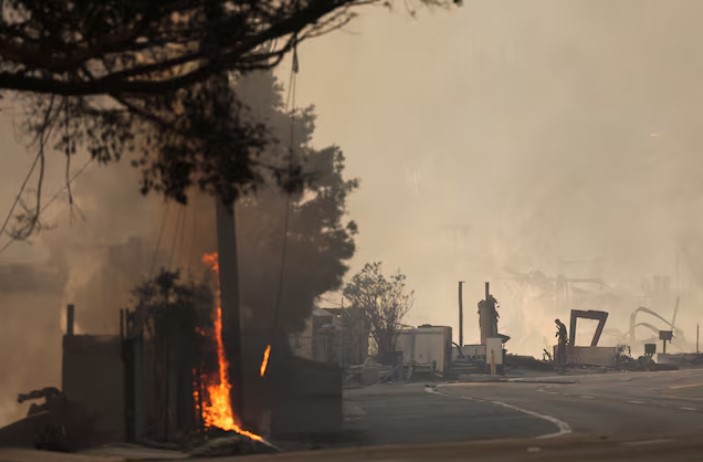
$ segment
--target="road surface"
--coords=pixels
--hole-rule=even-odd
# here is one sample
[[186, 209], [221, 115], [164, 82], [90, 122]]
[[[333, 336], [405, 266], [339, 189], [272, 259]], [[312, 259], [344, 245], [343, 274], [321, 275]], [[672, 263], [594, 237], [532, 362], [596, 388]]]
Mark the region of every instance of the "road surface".
[[[406, 445], [290, 453], [246, 457], [238, 456], [197, 459], [201, 462], [368, 462], [460, 462], [468, 461], [475, 462], [613, 462], [631, 461], [644, 462], [700, 462], [703, 446], [700, 437], [685, 437], [650, 440], [624, 438], [612, 440], [590, 439], [572, 434], [557, 438], [537, 440], [510, 440], [413, 446]], [[28, 450], [0, 449], [0, 462], [126, 462], [131, 459], [125, 458], [62, 454]], [[172, 462], [183, 462], [181, 458]]]
[[[341, 446], [404, 444], [418, 444], [468, 441], [485, 439], [534, 437], [558, 432], [559, 428], [550, 421], [512, 409], [481, 401], [461, 399], [442, 394], [432, 393], [422, 384], [388, 385], [381, 384], [369, 388], [351, 391], [345, 396], [347, 440]], [[451, 392], [463, 393], [456, 387]]]
[[[358, 438], [346, 444], [366, 446], [250, 457], [251, 462], [354, 462], [358, 461], [403, 462], [427, 461], [518, 462], [527, 461], [612, 462], [625, 460], [678, 462], [703, 460], [703, 369], [649, 373], [615, 373], [487, 383], [457, 383], [426, 387], [422, 384], [400, 385], [382, 385], [348, 392], [347, 404], [348, 430]], [[34, 451], [0, 450], [0, 462], [36, 462], [47, 460], [66, 462], [107, 462], [111, 459], [52, 454], [50, 459]], [[216, 459], [200, 459], [224, 462], [241, 461], [241, 456]]]
[[544, 416], [554, 420], [564, 422], [572, 432], [596, 436], [653, 436], [665, 434], [676, 434], [703, 433], [703, 369], [643, 373], [612, 373], [583, 376], [554, 378], [566, 383], [544, 383], [524, 381], [487, 384], [448, 384], [437, 388], [438, 394], [448, 399], [501, 403]]
[[642, 436], [703, 432], [703, 369], [676, 371], [592, 374], [580, 376], [564, 376], [535, 379], [521, 379], [498, 382], [444, 384], [429, 388], [422, 384], [396, 385], [380, 385], [347, 393], [347, 445], [368, 445], [461, 442], [488, 439], [556, 436], [572, 433], [594, 436]]

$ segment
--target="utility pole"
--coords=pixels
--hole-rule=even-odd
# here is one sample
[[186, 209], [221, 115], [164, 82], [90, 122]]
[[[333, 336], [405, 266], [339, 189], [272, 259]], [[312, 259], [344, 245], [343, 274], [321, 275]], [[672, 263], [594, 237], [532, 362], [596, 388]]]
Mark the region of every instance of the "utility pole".
[[463, 338], [463, 328], [464, 324], [463, 319], [463, 285], [464, 281], [458, 281], [458, 292], [459, 314], [459, 345], [460, 349], [464, 345]]
[[700, 334], [700, 325], [701, 324], [697, 323], [697, 327], [696, 346], [696, 353], [699, 354], [700, 354], [699, 344]]
[[231, 401], [234, 411], [240, 416], [244, 416], [242, 388], [243, 383], [242, 368], [242, 349], [238, 263], [235, 215], [234, 206], [225, 206], [220, 198], [216, 196], [216, 217], [220, 296], [220, 304], [222, 312], [222, 331], [223, 343], [229, 363], [228, 375], [232, 384]]

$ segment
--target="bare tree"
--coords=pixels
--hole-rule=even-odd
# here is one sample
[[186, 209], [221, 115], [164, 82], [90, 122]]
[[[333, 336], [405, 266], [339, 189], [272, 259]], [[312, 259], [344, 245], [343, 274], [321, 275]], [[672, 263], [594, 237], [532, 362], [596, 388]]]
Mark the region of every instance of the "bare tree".
[[406, 291], [406, 276], [399, 271], [387, 278], [383, 275], [381, 262], [372, 262], [365, 265], [360, 272], [354, 275], [350, 283], [344, 288], [344, 295], [351, 303], [351, 307], [364, 309], [371, 328], [371, 335], [377, 347], [377, 357], [380, 363], [392, 362], [395, 354], [396, 343], [402, 321], [413, 305], [414, 299], [414, 291]]

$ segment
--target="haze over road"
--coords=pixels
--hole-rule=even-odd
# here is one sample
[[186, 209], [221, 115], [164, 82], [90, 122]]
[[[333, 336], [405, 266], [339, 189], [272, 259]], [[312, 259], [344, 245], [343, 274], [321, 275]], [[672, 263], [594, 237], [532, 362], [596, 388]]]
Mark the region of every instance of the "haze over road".
[[460, 383], [444, 384], [426, 390], [424, 384], [382, 385], [347, 392], [347, 429], [358, 438], [357, 444], [369, 445], [460, 442], [474, 440], [555, 436], [572, 433], [590, 436], [659, 438], [664, 436], [689, 434], [703, 431], [703, 370], [679, 370], [681, 371], [595, 374], [534, 379], [517, 379], [499, 382]]
[[[703, 370], [683, 370], [670, 372], [614, 373], [515, 380], [499, 382], [445, 384], [425, 389], [424, 384], [382, 385], [349, 391], [346, 402], [354, 411], [349, 414], [348, 428], [355, 431], [369, 447], [263, 456], [256, 459], [262, 462], [356, 462], [360, 461], [397, 462], [433, 461], [512, 462], [530, 461], [615, 462], [630, 460], [645, 462], [666, 460], [670, 462], [700, 461], [703, 447], [700, 437], [703, 426]], [[547, 439], [535, 439], [540, 436], [554, 436]], [[425, 443], [417, 447], [411, 443]]]
[[[703, 370], [644, 373], [614, 373], [477, 383], [452, 383], [426, 389], [423, 384], [382, 385], [347, 391], [347, 428], [361, 438], [354, 443], [370, 447], [258, 456], [251, 458], [263, 462], [354, 462], [358, 461], [403, 462], [432, 460], [436, 462], [473, 460], [477, 462], [530, 461], [611, 462], [629, 460], [644, 462], [666, 460], [670, 462], [700, 461], [703, 445], [699, 437], [703, 428]], [[2, 450], [0, 461], [42, 461], [47, 454], [24, 451]], [[223, 462], [239, 460], [238, 456], [201, 460]], [[561, 432], [556, 422], [567, 424], [572, 433]], [[56, 455], [56, 461], [73, 460], [73, 456]], [[562, 435], [544, 440], [534, 437], [555, 434]]]
[[483, 439], [533, 437], [557, 432], [558, 428], [549, 421], [486, 402], [464, 400], [427, 392], [423, 383], [397, 385], [381, 385], [350, 391], [346, 396], [347, 418], [345, 424], [348, 435], [352, 438], [344, 446], [349, 442], [353, 445], [416, 444], [466, 441]]
[[615, 373], [555, 378], [554, 382], [561, 381], [565, 383], [548, 383], [533, 381], [519, 381], [484, 384], [450, 384], [439, 387], [439, 392], [447, 399], [473, 399], [497, 401], [552, 417], [567, 423], [573, 432], [604, 436], [648, 435], [658, 436], [682, 433], [687, 434], [703, 431], [703, 369], [645, 373]]

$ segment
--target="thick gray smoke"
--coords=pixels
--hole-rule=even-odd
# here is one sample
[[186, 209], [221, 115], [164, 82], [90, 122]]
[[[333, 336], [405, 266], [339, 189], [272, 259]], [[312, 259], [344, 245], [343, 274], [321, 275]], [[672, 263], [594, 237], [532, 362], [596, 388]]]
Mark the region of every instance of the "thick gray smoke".
[[[0, 357], [7, 360], [8, 369], [21, 367], [20, 373], [8, 375], [0, 385], [0, 421], [18, 416], [22, 409], [13, 403], [16, 393], [24, 389], [60, 384], [61, 340], [66, 304], [73, 303], [76, 308], [76, 330], [80, 333], [115, 335], [118, 331], [119, 310], [131, 306], [133, 289], [162, 268], [180, 270], [183, 278], [199, 278], [207, 269], [201, 262], [202, 254], [216, 250], [214, 198], [193, 194], [188, 206], [165, 202], [157, 196], [141, 196], [138, 191], [138, 173], [126, 161], [103, 168], [94, 163], [79, 177], [72, 189], [75, 204], [71, 208], [64, 192], [42, 218], [42, 224], [47, 227], [29, 243], [16, 243], [1, 256], [0, 271], [10, 275], [1, 286], [0, 303], [12, 305], [4, 322], [15, 330], [3, 339], [7, 344]], [[306, 195], [307, 207], [296, 206], [291, 214], [289, 232], [291, 243], [285, 275], [289, 283], [283, 297], [287, 306], [281, 313], [279, 328], [302, 325], [318, 294], [341, 282], [346, 260], [353, 252], [353, 243], [347, 240], [343, 202], [327, 203], [323, 196]], [[256, 367], [274, 324], [273, 311], [281, 263], [282, 227], [286, 197], [268, 188], [258, 207], [249, 200], [239, 208], [238, 229], [240, 233], [241, 293], [245, 321], [259, 329], [263, 344], [256, 352]], [[332, 148], [318, 153], [304, 151], [326, 187], [333, 191], [332, 198], [345, 197], [339, 191], [345, 185], [336, 183], [335, 168], [342, 168], [338, 149]], [[43, 195], [48, 196], [62, 187], [63, 157], [58, 153], [51, 161]], [[313, 120], [310, 114], [298, 117], [301, 124], [296, 133], [297, 150], [302, 151], [313, 129]], [[274, 81], [262, 77], [259, 92], [249, 103], [258, 104]], [[276, 124], [286, 123], [285, 134], [289, 134], [288, 117], [278, 114]], [[18, 179], [28, 166], [17, 164]], [[79, 157], [72, 162], [77, 169], [86, 159]], [[325, 224], [312, 222], [319, 216], [325, 217]], [[22, 261], [22, 265], [12, 264], [13, 258]]]
[[[143, 279], [147, 261], [153, 260], [154, 228], [162, 208], [159, 199], [140, 197], [133, 169], [125, 163], [107, 169], [92, 164], [77, 180], [73, 189], [75, 203], [72, 214], [63, 193], [41, 218], [47, 229], [27, 243], [15, 243], [0, 255], [0, 303], [3, 307], [0, 363], [5, 372], [0, 383], [0, 423], [22, 416], [27, 407], [16, 405], [16, 393], [30, 389], [60, 384], [61, 356], [61, 336], [65, 326], [65, 305], [73, 302], [76, 307], [76, 329], [78, 333], [113, 334], [118, 333], [118, 314], [130, 301], [130, 290]], [[2, 210], [7, 210], [19, 184], [8, 179], [23, 177], [31, 160], [30, 156], [17, 154], [16, 160], [9, 157], [3, 161], [16, 166], [17, 174], [4, 179], [3, 190], [8, 198]], [[62, 187], [62, 178], [59, 174], [63, 160], [58, 153], [49, 163], [51, 173], [44, 189], [45, 201]], [[79, 167], [86, 159], [79, 157], [73, 161]]]
[[[681, 295], [679, 322], [691, 340], [703, 295], [703, 184], [699, 158], [702, 146], [699, 126], [703, 117], [703, 55], [698, 48], [703, 5], [700, 1], [611, 0], [472, 0], [456, 11], [421, 14], [417, 21], [400, 12], [372, 9], [345, 30], [300, 46], [297, 104], [315, 103], [318, 118], [314, 145], [340, 144], [347, 155], [347, 176], [361, 178], [363, 187], [351, 197], [351, 217], [359, 222], [361, 233], [352, 271], [373, 260], [382, 260], [388, 270], [400, 266], [418, 297], [408, 322], [456, 325], [456, 283], [465, 279], [466, 339], [478, 338], [478, 322], [471, 315], [488, 279], [501, 306], [501, 330], [512, 337], [510, 350], [538, 355], [554, 339], [553, 317], [567, 318], [569, 308], [611, 310], [606, 342], [617, 342], [634, 307], [655, 303], [664, 317], [671, 317], [676, 291]], [[18, 414], [14, 394], [24, 388], [58, 382], [61, 311], [65, 303], [76, 302], [78, 327], [91, 332], [116, 332], [117, 310], [129, 302], [128, 289], [151, 271], [164, 207], [161, 199], [139, 197], [134, 172], [125, 163], [116, 168], [91, 167], [73, 190], [83, 218], [75, 211], [72, 225], [64, 200], [47, 218], [58, 227], [41, 235], [31, 246], [17, 245], [1, 255], [2, 273], [21, 279], [1, 284], [0, 297], [3, 310], [0, 363], [5, 371], [0, 382], [0, 422]], [[7, 117], [0, 127], [7, 148], [0, 162], [2, 209], [6, 211], [32, 156], [13, 143], [13, 131]], [[609, 286], [575, 285], [573, 303], [556, 303], [537, 277], [519, 279], [515, 274], [540, 271], [547, 278], [600, 278]], [[178, 211], [171, 206], [155, 266], [197, 261], [199, 249], [183, 248], [172, 258]], [[643, 290], [642, 281], [657, 275], [669, 276], [672, 290], [664, 297]], [[187, 226], [184, 237], [208, 232]], [[59, 174], [47, 187], [52, 191], [62, 183]]]
[[[510, 350], [536, 354], [554, 341], [554, 317], [568, 318], [569, 308], [611, 310], [608, 327], [627, 332], [630, 311], [654, 301], [642, 291], [642, 280], [661, 275], [670, 277], [672, 292], [681, 291], [679, 323], [693, 340], [700, 293], [703, 187], [699, 166], [703, 60], [699, 48], [699, 23], [703, 5], [695, 0], [668, 2], [629, 0], [543, 0], [527, 2], [476, 0], [451, 13], [421, 14], [417, 20], [386, 12], [366, 15], [342, 33], [305, 45], [300, 51], [299, 100], [316, 102], [320, 119], [318, 140], [339, 142], [349, 154], [349, 172], [363, 179], [363, 186], [351, 202], [351, 212], [362, 229], [354, 270], [370, 260], [382, 259], [388, 267], [400, 266], [417, 292], [417, 303], [409, 322], [457, 325], [456, 281], [466, 280], [465, 306], [474, 311], [486, 280], [491, 280], [502, 310], [501, 326], [511, 337]], [[547, 277], [601, 278], [612, 288], [601, 290], [591, 284], [575, 286], [599, 294], [557, 306], [541, 297], [539, 288], [517, 282], [506, 269], [543, 272]], [[478, 319], [465, 315], [468, 341], [478, 338]], [[675, 296], [671, 294], [655, 308], [671, 319]], [[602, 341], [616, 342], [616, 334]]]

